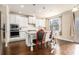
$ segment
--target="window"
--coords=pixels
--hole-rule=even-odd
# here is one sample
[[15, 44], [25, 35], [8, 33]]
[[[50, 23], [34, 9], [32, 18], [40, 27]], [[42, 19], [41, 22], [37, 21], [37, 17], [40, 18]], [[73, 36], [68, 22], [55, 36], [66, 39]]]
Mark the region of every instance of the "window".
[[58, 33], [58, 35], [61, 31], [61, 18], [59, 17], [57, 18], [50, 19], [49, 23], [50, 25], [50, 30], [54, 32], [52, 33]]
[[79, 37], [79, 16], [76, 16], [75, 19], [75, 32], [78, 39]]
[[36, 27], [45, 27], [45, 19], [37, 19], [36, 22]]

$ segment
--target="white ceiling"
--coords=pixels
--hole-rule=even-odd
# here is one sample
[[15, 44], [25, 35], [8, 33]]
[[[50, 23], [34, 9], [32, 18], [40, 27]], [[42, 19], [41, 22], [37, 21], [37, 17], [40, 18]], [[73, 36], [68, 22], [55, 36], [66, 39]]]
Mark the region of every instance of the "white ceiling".
[[[34, 15], [39, 18], [44, 18], [54, 16], [61, 13], [71, 9], [75, 6], [72, 4], [36, 4], [34, 7], [33, 4], [26, 4], [25, 3], [24, 8], [19, 7], [22, 5], [18, 4], [10, 4], [9, 7], [10, 7], [10, 11], [14, 12], [19, 13], [20, 10], [22, 13], [22, 14], [27, 15]], [[45, 8], [45, 9], [42, 8], [46, 7]]]

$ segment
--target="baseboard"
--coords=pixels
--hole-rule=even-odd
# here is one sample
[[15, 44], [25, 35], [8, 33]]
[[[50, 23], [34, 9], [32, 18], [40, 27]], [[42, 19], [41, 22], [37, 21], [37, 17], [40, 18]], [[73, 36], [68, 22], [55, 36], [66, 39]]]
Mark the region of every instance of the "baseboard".
[[26, 40], [17, 40], [15, 41], [11, 41], [8, 43], [12, 43], [24, 41]]

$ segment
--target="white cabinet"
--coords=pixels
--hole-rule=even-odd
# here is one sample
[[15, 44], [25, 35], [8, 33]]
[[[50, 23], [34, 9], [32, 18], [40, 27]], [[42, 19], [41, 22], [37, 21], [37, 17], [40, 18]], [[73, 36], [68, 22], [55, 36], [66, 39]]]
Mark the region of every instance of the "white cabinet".
[[19, 32], [20, 34], [20, 36], [18, 37], [11, 38], [10, 41], [15, 41], [19, 40], [26, 39], [26, 33], [28, 25], [28, 18], [27, 17], [15, 14], [10, 14], [10, 24], [18, 24], [19, 26], [19, 28], [21, 28]]
[[20, 24], [20, 15], [15, 15], [16, 17], [16, 22], [14, 23], [19, 24]]
[[10, 14], [10, 19], [9, 17], [10, 23], [11, 24], [16, 24], [16, 15], [12, 14]]
[[29, 17], [29, 23], [31, 24], [35, 24], [36, 22], [36, 17]]
[[10, 17], [9, 21], [10, 19], [10, 24], [20, 24], [19, 21], [20, 23], [19, 18], [20, 20], [19, 16], [20, 17], [19, 15], [11, 14], [10, 13]]
[[[10, 14], [10, 24], [18, 24], [20, 29], [19, 33], [20, 33], [19, 37], [10, 38], [10, 41], [17, 41], [22, 40], [26, 40], [26, 45], [29, 46], [29, 38], [28, 40], [29, 36], [28, 38], [28, 33], [25, 33], [29, 31], [27, 30], [36, 30], [36, 29], [32, 24], [35, 24], [36, 22], [36, 21], [35, 17], [30, 17], [30, 18], [23, 16], [15, 14]], [[30, 26], [28, 23], [28, 19], [30, 22], [31, 23], [32, 23]]]
[[20, 32], [20, 37], [22, 38], [26, 38], [26, 34], [28, 25], [28, 18], [26, 17], [22, 17], [21, 15], [20, 20], [20, 29], [21, 27]]

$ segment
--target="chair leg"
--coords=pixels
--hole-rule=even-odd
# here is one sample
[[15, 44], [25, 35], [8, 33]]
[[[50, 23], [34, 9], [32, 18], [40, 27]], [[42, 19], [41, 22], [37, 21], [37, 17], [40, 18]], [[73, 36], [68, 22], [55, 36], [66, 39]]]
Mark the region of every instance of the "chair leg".
[[41, 44], [41, 48], [43, 48], [42, 45], [42, 41]]
[[47, 44], [46, 43], [44, 44], [45, 48], [47, 48]]
[[36, 40], [36, 48], [38, 48], [38, 42]]
[[42, 44], [42, 49], [44, 47], [44, 43], [43, 40], [41, 46]]
[[36, 48], [38, 48], [38, 44], [36, 44]]

